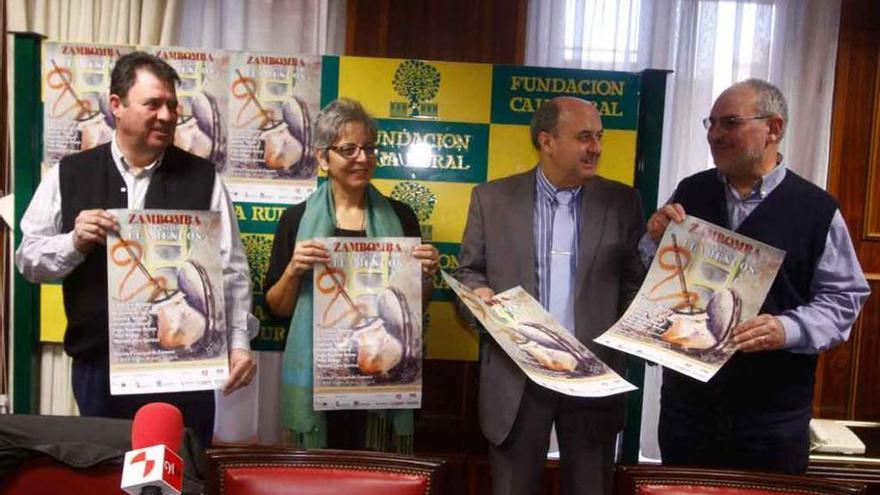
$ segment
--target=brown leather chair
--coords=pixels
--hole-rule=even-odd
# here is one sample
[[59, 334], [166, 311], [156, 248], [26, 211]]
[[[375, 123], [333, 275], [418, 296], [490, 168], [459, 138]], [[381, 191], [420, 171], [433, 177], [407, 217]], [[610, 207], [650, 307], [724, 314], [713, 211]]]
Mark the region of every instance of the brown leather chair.
[[632, 466], [618, 465], [615, 470], [614, 495], [852, 495], [864, 493], [866, 486], [811, 476], [796, 476], [743, 471], [697, 468], [653, 466], [644, 465]]
[[267, 495], [295, 493], [299, 495], [310, 495], [343, 493], [349, 495], [435, 495], [439, 493], [442, 461], [374, 452], [323, 450], [299, 450], [275, 447], [233, 447], [207, 450], [208, 463], [206, 485], [206, 495], [243, 495], [260, 494]]

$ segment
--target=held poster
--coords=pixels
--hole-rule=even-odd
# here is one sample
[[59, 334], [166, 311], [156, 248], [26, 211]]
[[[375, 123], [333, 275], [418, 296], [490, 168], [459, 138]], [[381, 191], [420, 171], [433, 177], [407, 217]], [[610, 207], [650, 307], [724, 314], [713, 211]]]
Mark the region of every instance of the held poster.
[[704, 382], [709, 381], [737, 349], [732, 339], [732, 330], [740, 323], [757, 315], [783, 261], [785, 252], [689, 215], [681, 225], [672, 222], [666, 230], [642, 287], [629, 308], [614, 326], [594, 341], [599, 343], [652, 361]]
[[324, 242], [331, 254], [331, 264], [314, 268], [314, 334], [313, 338], [314, 410], [355, 409], [396, 409], [417, 408], [421, 407], [422, 375], [422, 332], [421, 263], [410, 253], [421, 241], [417, 238], [325, 238]]
[[220, 252], [220, 218], [217, 212], [181, 210], [115, 210], [109, 211], [117, 217], [119, 233], [108, 233], [107, 244], [109, 335], [109, 350], [111, 395], [121, 395], [218, 389], [223, 386], [228, 376], [227, 336]]
[[459, 282], [444, 272], [443, 279], [482, 324], [497, 343], [531, 380], [544, 387], [570, 396], [589, 397], [602, 397], [635, 390], [634, 386], [627, 382], [601, 361], [571, 334], [564, 329], [533, 297], [519, 286], [496, 295], [486, 303]]

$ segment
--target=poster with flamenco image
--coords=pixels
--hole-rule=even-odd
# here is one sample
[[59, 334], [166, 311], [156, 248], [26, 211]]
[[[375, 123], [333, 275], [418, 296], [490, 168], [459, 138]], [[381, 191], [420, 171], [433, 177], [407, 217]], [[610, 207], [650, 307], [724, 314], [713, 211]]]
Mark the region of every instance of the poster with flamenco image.
[[737, 350], [731, 335], [735, 327], [757, 315], [782, 263], [786, 252], [689, 215], [682, 224], [670, 223], [662, 239], [644, 282], [631, 305], [615, 325], [594, 341], [599, 343], [652, 361], [704, 382], [709, 381]]
[[115, 129], [115, 119], [110, 109], [109, 96], [110, 74], [118, 58], [135, 50], [135, 47], [119, 45], [101, 45], [47, 42], [42, 45], [42, 57], [43, 147], [43, 170], [55, 165], [65, 156], [90, 149], [110, 141]]
[[421, 243], [420, 238], [320, 238], [330, 252], [332, 263], [314, 268], [313, 340], [314, 410], [361, 409], [404, 409], [421, 407], [422, 389], [422, 309], [421, 262], [412, 256], [413, 248]]
[[178, 103], [178, 114], [174, 140], [174, 145], [186, 151], [211, 161], [219, 172], [223, 172], [226, 165], [226, 117], [228, 93], [226, 89], [229, 77], [229, 53], [221, 50], [212, 50], [177, 47], [150, 47], [146, 49], [154, 55], [164, 60], [177, 72], [180, 82], [176, 88]]
[[117, 209], [108, 211], [117, 217], [119, 233], [107, 233], [107, 250], [110, 381], [112, 395], [120, 395], [219, 389], [227, 381], [228, 373], [227, 338], [220, 247], [220, 217], [218, 212], [182, 210], [132, 210]]
[[478, 320], [502, 349], [532, 381], [548, 389], [571, 396], [584, 397], [604, 397], [637, 389], [617, 374], [571, 334], [525, 290], [518, 286], [497, 294], [486, 302], [457, 280], [443, 272], [442, 277], [457, 296]]
[[318, 164], [312, 150], [312, 121], [320, 110], [321, 57], [247, 52], [235, 52], [230, 55], [229, 76], [227, 87], [228, 113], [227, 117], [228, 139], [224, 177], [234, 201], [282, 204], [294, 204], [302, 201], [314, 190]]

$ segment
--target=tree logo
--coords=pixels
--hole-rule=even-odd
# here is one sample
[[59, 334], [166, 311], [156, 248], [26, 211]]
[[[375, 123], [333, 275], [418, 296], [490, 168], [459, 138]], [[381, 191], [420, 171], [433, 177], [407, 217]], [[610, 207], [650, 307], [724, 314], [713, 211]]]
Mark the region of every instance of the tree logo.
[[415, 182], [407, 182], [399, 182], [391, 191], [390, 197], [406, 204], [411, 207], [416, 214], [420, 225], [422, 237], [426, 241], [432, 239], [432, 225], [428, 223], [435, 207], [437, 198], [436, 194], [428, 188]]
[[400, 118], [427, 118], [436, 119], [438, 112], [437, 104], [431, 101], [437, 94], [440, 87], [441, 77], [440, 73], [434, 66], [419, 60], [405, 60], [400, 64], [395, 72], [392, 83], [395, 91], [408, 101], [391, 101], [390, 106], [390, 116]]

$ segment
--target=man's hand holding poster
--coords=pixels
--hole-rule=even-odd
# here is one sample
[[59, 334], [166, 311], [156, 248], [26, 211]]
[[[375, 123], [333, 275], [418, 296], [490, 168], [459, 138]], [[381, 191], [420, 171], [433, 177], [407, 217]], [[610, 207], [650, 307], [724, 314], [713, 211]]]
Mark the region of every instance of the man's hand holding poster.
[[421, 406], [422, 331], [421, 264], [412, 254], [413, 248], [422, 242], [417, 238], [327, 238], [322, 240], [330, 252], [331, 265], [317, 265], [314, 270], [313, 340], [314, 410], [353, 409], [396, 409], [417, 408]]
[[661, 241], [643, 285], [630, 307], [614, 326], [594, 341], [599, 343], [652, 361], [704, 382], [708, 381], [737, 350], [732, 338], [733, 329], [739, 324], [757, 315], [783, 261], [785, 252], [694, 217], [688, 217], [681, 224], [670, 223]]
[[110, 210], [117, 218], [120, 232], [107, 235], [109, 338], [111, 394], [119, 395], [219, 389], [223, 386], [228, 376], [227, 336], [222, 274], [219, 249], [220, 216], [218, 212], [179, 210]]
[[441, 273], [444, 280], [486, 329], [493, 338], [531, 380], [544, 387], [567, 395], [586, 397], [602, 397], [633, 390], [634, 386], [627, 382], [600, 360], [572, 335], [568, 332], [530, 295], [520, 287], [510, 289], [484, 301], [462, 284], [445, 273]]

